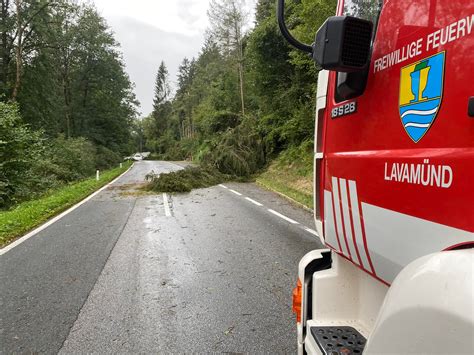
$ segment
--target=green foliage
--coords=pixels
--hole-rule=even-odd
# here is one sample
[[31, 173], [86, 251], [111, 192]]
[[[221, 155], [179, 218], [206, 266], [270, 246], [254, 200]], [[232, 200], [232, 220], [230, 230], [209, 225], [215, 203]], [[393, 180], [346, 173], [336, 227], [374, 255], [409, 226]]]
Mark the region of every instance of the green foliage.
[[184, 169], [168, 173], [164, 173], [157, 175], [151, 174], [147, 175], [147, 180], [150, 181], [146, 188], [146, 189], [158, 192], [188, 192], [196, 188], [201, 188], [216, 185], [232, 178], [231, 176], [223, 174], [216, 170], [209, 167], [187, 167]]
[[275, 166], [279, 168], [283, 168], [288, 167], [292, 169], [298, 176], [305, 177], [312, 177], [313, 169], [313, 149], [314, 149], [312, 140], [307, 140], [302, 142], [299, 146], [293, 146], [286, 150], [281, 153], [275, 161]]
[[28, 126], [22, 123], [17, 104], [7, 104], [0, 102], [0, 208], [9, 206], [18, 202], [31, 199], [43, 194], [46, 190], [90, 176], [98, 169], [103, 169], [115, 166], [122, 160], [118, 154], [102, 146], [96, 146], [91, 142], [82, 137], [66, 139], [63, 134], [53, 139], [46, 139], [43, 132], [31, 130]]
[[57, 179], [64, 182], [69, 182], [80, 179], [93, 174], [95, 170], [95, 164], [96, 150], [93, 144], [85, 139], [86, 138], [65, 139], [64, 135], [61, 135], [52, 141], [47, 148], [46, 157], [52, 164], [57, 166], [55, 173]]
[[116, 165], [124, 156], [136, 151], [134, 141], [139, 134], [134, 134], [137, 103], [133, 93], [133, 86], [125, 72], [118, 45], [105, 21], [92, 5], [71, 0], [25, 0], [2, 2], [0, 17], [1, 36], [0, 43], [0, 208], [36, 197], [48, 189], [89, 176], [98, 168], [103, 169]]
[[225, 131], [229, 128], [235, 128], [240, 122], [240, 115], [232, 112], [226, 111], [218, 111], [205, 116], [204, 116], [200, 122], [199, 127], [205, 135], [211, 136], [211, 135]]
[[8, 211], [0, 211], [0, 247], [2, 247], [17, 237], [37, 226], [81, 200], [125, 171], [131, 165], [128, 163], [121, 168], [116, 168], [102, 173], [100, 181], [96, 181], [95, 177], [84, 180], [70, 185], [64, 186], [48, 192], [47, 194], [36, 200], [22, 203]]
[[[314, 127], [314, 99], [318, 69], [311, 58], [289, 46], [277, 26], [275, 0], [258, 0], [256, 6], [256, 18], [255, 27], [247, 33], [242, 32], [245, 17], [238, 9], [239, 0], [213, 0], [210, 5], [211, 28], [197, 60], [184, 59], [179, 69], [177, 90], [174, 98], [164, 101], [169, 104], [160, 117], [162, 126], [160, 130], [156, 129], [156, 123], [151, 117], [144, 120], [144, 134], [147, 147], [166, 159], [192, 159], [206, 166], [210, 166], [224, 173], [240, 176], [250, 176], [269, 164], [272, 158], [285, 151], [305, 157], [304, 147], [312, 146]], [[307, 43], [311, 43], [317, 30], [329, 15], [335, 14], [336, 0], [287, 0], [287, 20], [289, 28], [296, 37]]]
[[96, 150], [95, 163], [95, 168], [100, 170], [104, 169], [108, 169], [119, 164], [123, 159], [121, 155], [115, 151], [103, 146], [98, 146]]
[[268, 168], [256, 179], [257, 184], [263, 185], [267, 188], [283, 194], [293, 200], [311, 209], [313, 208], [313, 145], [312, 141], [308, 140], [297, 146], [293, 146], [283, 152], [269, 164]]
[[200, 155], [200, 160], [202, 164], [214, 167], [224, 173], [238, 176], [247, 177], [259, 170], [265, 164], [265, 159], [262, 139], [257, 132], [253, 130], [254, 121], [250, 119], [246, 119], [242, 124], [232, 129], [229, 129], [210, 142], [205, 145], [209, 145], [209, 149], [204, 150]]
[[33, 132], [24, 125], [22, 125], [17, 105], [13, 104], [0, 103], [0, 207], [4, 205], [8, 205], [23, 197], [27, 194], [27, 187], [32, 178], [31, 166], [35, 162], [41, 151], [41, 136], [40, 132]]
[[79, 4], [73, 0], [25, 0], [20, 2], [10, 1], [4, 3], [0, 20], [2, 30], [0, 70], [0, 100], [18, 102], [23, 121], [35, 130], [42, 130], [49, 138], [64, 134], [66, 138], [83, 137], [97, 145], [103, 146], [121, 155], [129, 154], [132, 121], [136, 114], [136, 100], [133, 93], [133, 86], [125, 72], [118, 45], [105, 21], [91, 4]]

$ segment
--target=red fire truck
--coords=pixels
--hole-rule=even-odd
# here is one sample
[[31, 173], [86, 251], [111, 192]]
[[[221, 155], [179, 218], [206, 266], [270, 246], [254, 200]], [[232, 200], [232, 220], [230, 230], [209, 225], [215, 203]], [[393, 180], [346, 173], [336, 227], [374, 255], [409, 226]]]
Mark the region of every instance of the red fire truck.
[[284, 20], [284, 0], [278, 0], [278, 21], [283, 35], [295, 47], [309, 53], [321, 68], [317, 84], [314, 164], [315, 220], [320, 238], [327, 248], [310, 252], [300, 261], [297, 286], [293, 293], [293, 308], [297, 316], [298, 354], [378, 354], [431, 353], [454, 354], [474, 354], [474, 31], [474, 0], [338, 0], [337, 15], [327, 19], [318, 31], [312, 45], [302, 44], [289, 33]]

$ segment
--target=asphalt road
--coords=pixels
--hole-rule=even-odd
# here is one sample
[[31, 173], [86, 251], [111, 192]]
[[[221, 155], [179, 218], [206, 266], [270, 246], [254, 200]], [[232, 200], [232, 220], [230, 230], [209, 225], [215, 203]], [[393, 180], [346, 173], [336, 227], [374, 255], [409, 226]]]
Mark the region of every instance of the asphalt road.
[[133, 188], [152, 170], [159, 173], [182, 168], [174, 163], [142, 161], [138, 163], [118, 181], [52, 225], [0, 256], [0, 353], [102, 353], [255, 352], [288, 353], [297, 350], [294, 317], [291, 311], [291, 292], [296, 280], [297, 262], [308, 251], [321, 246], [314, 233], [311, 213], [294, 206], [277, 195], [250, 184], [231, 183], [177, 195], [139, 195]]

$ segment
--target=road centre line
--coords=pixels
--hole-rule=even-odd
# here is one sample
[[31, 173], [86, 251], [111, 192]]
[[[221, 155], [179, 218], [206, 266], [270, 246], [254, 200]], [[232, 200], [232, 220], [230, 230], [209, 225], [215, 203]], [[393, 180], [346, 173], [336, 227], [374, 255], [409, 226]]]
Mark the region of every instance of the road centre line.
[[230, 191], [237, 195], [242, 196], [242, 194], [241, 193], [236, 191], [232, 189], [229, 189], [229, 191]]
[[90, 200], [98, 194], [107, 188], [112, 184], [118, 180], [130, 170], [134, 166], [134, 162], [127, 170], [110, 182], [101, 188], [68, 209], [60, 214], [49, 220], [35, 229], [26, 234], [22, 237], [18, 239], [10, 244], [0, 249], [0, 255], [2, 255], [40, 232], [48, 227], [68, 214], [72, 212], [83, 204]]
[[263, 204], [248, 197], [245, 197], [245, 199], [258, 206], [263, 206]]
[[163, 193], [163, 201], [165, 213], [166, 216], [169, 217], [171, 216], [171, 213], [169, 204], [168, 197], [166, 193]]
[[[318, 233], [315, 230], [305, 226], [294, 220], [272, 209], [267, 209], [267, 211], [283, 219], [292, 224], [297, 225], [303, 230], [315, 236], [319, 237]], [[244, 198], [248, 201], [260, 207], [265, 207], [263, 204], [249, 197], [244, 196]], [[217, 185], [228, 190], [240, 196], [243, 196], [240, 192], [234, 190], [222, 184]]]
[[268, 211], [277, 216], [293, 224], [298, 224], [300, 223], [296, 221], [276, 211], [272, 209], [268, 209]]

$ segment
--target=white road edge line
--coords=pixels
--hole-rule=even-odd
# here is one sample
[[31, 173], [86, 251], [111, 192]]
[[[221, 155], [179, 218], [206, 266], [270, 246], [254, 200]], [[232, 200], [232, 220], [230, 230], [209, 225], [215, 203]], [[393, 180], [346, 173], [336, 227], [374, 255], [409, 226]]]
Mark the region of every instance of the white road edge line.
[[170, 218], [171, 214], [168, 198], [168, 197], [166, 193], [163, 193], [163, 200], [165, 212], [165, 215]]
[[0, 249], [0, 256], [37, 234], [59, 220], [68, 214], [72, 212], [83, 204], [87, 202], [119, 179], [131, 169], [134, 165], [134, 162], [128, 169], [116, 178], [93, 193], [65, 211], [49, 220], [35, 229], [31, 231], [22, 237], [4, 247], [5, 248]]
[[229, 191], [230, 191], [237, 195], [241, 196], [243, 195], [239, 192], [232, 189], [229, 189]]
[[262, 206], [264, 205], [259, 202], [252, 199], [248, 197], [245, 197], [245, 199], [258, 206]]
[[278, 212], [271, 209], [268, 209], [268, 211], [277, 216], [293, 224], [298, 224], [300, 223]]
[[222, 184], [217, 185], [223, 188], [228, 189], [228, 187]]

